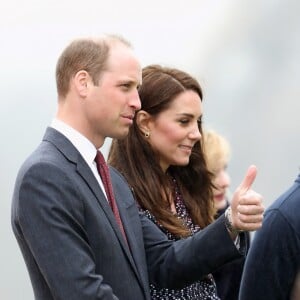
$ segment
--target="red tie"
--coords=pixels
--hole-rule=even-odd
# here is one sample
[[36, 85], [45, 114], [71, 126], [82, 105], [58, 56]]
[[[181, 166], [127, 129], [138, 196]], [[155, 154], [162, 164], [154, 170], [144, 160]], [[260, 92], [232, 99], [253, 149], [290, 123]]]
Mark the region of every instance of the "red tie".
[[107, 198], [117, 222], [123, 235], [126, 242], [127, 242], [127, 240], [126, 236], [120, 216], [119, 212], [114, 196], [111, 181], [108, 167], [102, 154], [99, 150], [97, 153], [95, 159], [97, 167], [98, 172], [101, 178], [106, 192]]

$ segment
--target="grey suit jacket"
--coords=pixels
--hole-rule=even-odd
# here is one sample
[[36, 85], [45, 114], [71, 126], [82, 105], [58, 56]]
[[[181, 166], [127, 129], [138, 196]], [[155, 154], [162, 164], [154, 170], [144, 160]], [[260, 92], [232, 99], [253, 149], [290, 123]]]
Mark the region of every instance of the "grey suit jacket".
[[224, 219], [221, 218], [206, 230], [190, 238], [176, 242], [168, 241], [166, 237], [148, 218], [139, 214], [131, 192], [123, 178], [117, 171], [111, 168], [111, 174], [115, 196], [128, 240], [128, 246], [124, 240], [105, 197], [92, 172], [80, 154], [67, 138], [53, 128], [48, 128], [42, 142], [21, 167], [16, 181], [12, 205], [12, 226], [27, 266], [36, 299], [46, 300], [51, 299], [73, 300], [96, 299], [113, 299], [136, 300], [150, 299], [149, 292], [149, 279], [158, 285], [179, 288], [211, 272], [221, 265], [243, 255], [244, 245], [239, 253], [231, 240], [224, 225]]

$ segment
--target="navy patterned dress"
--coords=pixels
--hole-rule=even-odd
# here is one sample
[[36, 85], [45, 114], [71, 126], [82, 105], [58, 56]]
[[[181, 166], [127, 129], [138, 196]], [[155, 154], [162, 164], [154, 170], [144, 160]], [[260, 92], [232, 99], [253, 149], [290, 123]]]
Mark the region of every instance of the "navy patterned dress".
[[[152, 284], [150, 284], [151, 299], [156, 300], [221, 300], [217, 295], [216, 285], [214, 280], [211, 274], [208, 274], [206, 277], [182, 289], [177, 290], [164, 288], [161, 289]], [[190, 230], [192, 236], [195, 233], [201, 229], [198, 225], [193, 224], [192, 220], [185, 205], [177, 183], [175, 178], [171, 177], [174, 194], [174, 199], [177, 215], [186, 225]], [[176, 237], [162, 226], [150, 212], [148, 210], [144, 211], [146, 216], [158, 226], [159, 226], [162, 231], [165, 232], [169, 240], [175, 240], [179, 239]]]

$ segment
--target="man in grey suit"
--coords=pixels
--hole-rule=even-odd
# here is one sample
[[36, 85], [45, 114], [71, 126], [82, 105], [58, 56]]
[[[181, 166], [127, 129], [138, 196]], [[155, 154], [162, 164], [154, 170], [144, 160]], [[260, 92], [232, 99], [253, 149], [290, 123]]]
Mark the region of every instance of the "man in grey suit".
[[[128, 42], [116, 36], [106, 36], [98, 39], [81, 39], [73, 41], [63, 52], [58, 61], [56, 71], [58, 98], [58, 108], [56, 116], [51, 125], [47, 130], [41, 143], [23, 164], [17, 176], [12, 205], [12, 226], [27, 266], [36, 299], [46, 300], [51, 299], [72, 300], [111, 299], [138, 300], [149, 299], [149, 280], [162, 286], [178, 288], [195, 280], [211, 272], [221, 265], [243, 255], [246, 246], [243, 239], [243, 233], [238, 234], [237, 230], [255, 230], [261, 226], [263, 209], [260, 196], [250, 189], [256, 174], [255, 170], [251, 169], [233, 197], [232, 215], [220, 217], [216, 222], [194, 236], [185, 240], [174, 242], [168, 241], [163, 233], [143, 215], [139, 215], [131, 191], [121, 175], [111, 168], [110, 173], [115, 197], [126, 235], [126, 240], [122, 234], [106, 198], [105, 190], [94, 160], [98, 149], [103, 145], [106, 137], [121, 138], [125, 136], [136, 112], [141, 107], [137, 89], [141, 82], [141, 67]], [[240, 237], [240, 243], [238, 247], [233, 243]]]

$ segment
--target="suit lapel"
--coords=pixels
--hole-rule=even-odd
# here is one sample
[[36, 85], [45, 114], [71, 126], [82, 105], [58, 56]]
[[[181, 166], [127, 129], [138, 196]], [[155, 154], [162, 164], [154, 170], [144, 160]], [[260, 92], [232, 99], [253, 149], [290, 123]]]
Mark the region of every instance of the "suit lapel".
[[116, 221], [113, 213], [110, 207], [104, 194], [92, 172], [83, 159], [82, 159], [77, 162], [77, 171], [80, 175], [85, 181], [94, 194], [102, 209], [107, 217], [107, 218], [111, 224], [115, 233], [119, 240], [119, 241], [126, 253], [126, 254], [130, 256], [126, 242], [123, 237], [118, 225]]
[[146, 283], [147, 286], [148, 282], [145, 278], [141, 279], [142, 271], [141, 273], [137, 270], [137, 266], [134, 260], [135, 255], [139, 255], [140, 249], [136, 249], [136, 245], [134, 237], [130, 229], [133, 225], [129, 223], [129, 217], [126, 209], [122, 204], [118, 196], [114, 191], [115, 196], [118, 206], [120, 215], [127, 238], [128, 244], [126, 243], [117, 223], [114, 215], [110, 207], [104, 194], [92, 172], [83, 159], [82, 158], [77, 161], [77, 170], [80, 175], [85, 181], [92, 191], [97, 199], [102, 209], [106, 215], [119, 241], [126, 256], [135, 272], [138, 279], [140, 283], [143, 290]]
[[[119, 241], [126, 256], [133, 268], [142, 286], [146, 283], [141, 282], [141, 278], [137, 268], [127, 244], [123, 237], [112, 211], [103, 192], [98, 183], [93, 173], [82, 157], [78, 151], [70, 141], [62, 134], [56, 130], [52, 128], [48, 128], [43, 139], [52, 143], [70, 162], [75, 164], [77, 169], [78, 174], [82, 177], [88, 187], [90, 188], [111, 225]], [[132, 238], [131, 232], [129, 228], [133, 224], [129, 224], [124, 206], [120, 205], [120, 201], [118, 201], [118, 205], [120, 213], [121, 218], [123, 222], [124, 228], [127, 235], [128, 233], [128, 238], [129, 246], [135, 248], [135, 244]], [[117, 196], [116, 199], [120, 197]]]
[[128, 186], [118, 172], [115, 171], [114, 168], [110, 167], [110, 172], [112, 180], [115, 197], [118, 204], [120, 214], [127, 237], [128, 243], [130, 247], [132, 257], [135, 263], [133, 263], [136, 268], [135, 271], [146, 294], [149, 292], [145, 290], [145, 286], [149, 286], [148, 278], [148, 274], [145, 263], [146, 261], [145, 252], [141, 253], [141, 249], [144, 250], [144, 244], [143, 239], [140, 219], [133, 195]]

